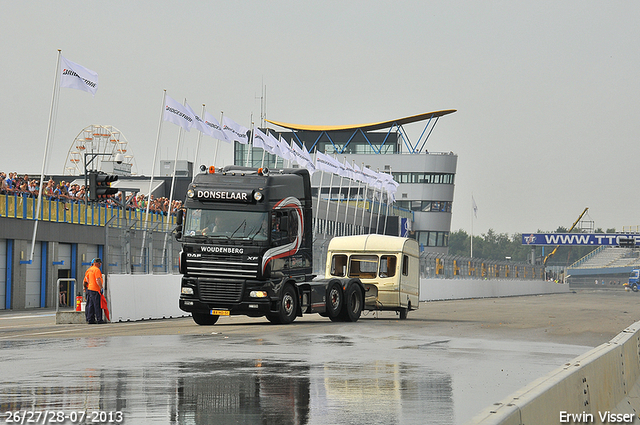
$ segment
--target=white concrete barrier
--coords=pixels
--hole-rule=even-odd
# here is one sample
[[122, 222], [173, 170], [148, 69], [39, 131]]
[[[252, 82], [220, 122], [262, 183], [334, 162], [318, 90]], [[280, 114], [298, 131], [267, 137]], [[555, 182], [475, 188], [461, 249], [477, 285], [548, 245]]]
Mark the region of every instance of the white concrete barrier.
[[189, 316], [191, 315], [179, 309], [179, 300], [181, 284], [181, 275], [143, 275], [121, 274], [108, 274], [107, 294], [112, 322], [167, 318]]
[[[163, 318], [191, 316], [179, 309], [178, 302], [180, 294], [181, 275], [152, 275], [108, 274], [108, 291], [107, 295], [112, 321], [130, 321]], [[517, 296], [569, 292], [569, 286], [550, 282], [538, 281], [506, 280], [440, 279], [421, 279], [420, 301], [428, 301], [475, 298]]]
[[640, 322], [636, 322], [609, 342], [599, 346], [530, 384], [504, 400], [489, 407], [473, 418], [469, 424], [484, 425], [504, 425], [580, 423], [597, 424], [624, 423], [640, 424], [638, 417], [640, 409]]
[[533, 295], [570, 292], [569, 285], [537, 280], [512, 280], [508, 279], [494, 280], [462, 279], [428, 279], [422, 278], [420, 285], [420, 301], [430, 301], [459, 299], [482, 298], [514, 296]]

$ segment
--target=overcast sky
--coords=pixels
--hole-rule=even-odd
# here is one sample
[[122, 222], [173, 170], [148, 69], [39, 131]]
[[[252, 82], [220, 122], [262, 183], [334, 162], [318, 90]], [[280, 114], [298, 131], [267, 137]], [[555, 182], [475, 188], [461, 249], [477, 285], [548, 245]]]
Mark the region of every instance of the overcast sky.
[[[588, 218], [604, 229], [640, 225], [638, 118], [634, 118], [640, 109], [640, 2], [634, 1], [371, 1], [78, 1], [0, 1], [0, 53], [3, 61], [0, 94], [1, 171], [37, 174], [41, 171], [58, 48], [64, 57], [99, 73], [97, 96], [77, 90], [61, 88], [55, 132], [46, 173], [62, 174], [74, 138], [89, 124], [114, 125], [126, 138], [140, 174], [150, 175], [164, 92], [181, 102], [185, 99], [199, 113], [203, 103], [216, 118], [223, 114], [247, 127], [260, 120], [260, 95], [266, 86], [268, 119], [299, 124], [334, 125], [368, 123], [444, 109], [459, 111], [440, 119], [427, 144], [428, 151], [454, 152], [459, 156], [451, 229], [471, 231], [472, 194], [479, 208], [472, 230], [477, 235], [492, 230], [508, 234], [569, 227], [586, 207], [590, 207]], [[160, 144], [160, 159], [174, 159], [178, 127], [164, 122]], [[194, 160], [197, 131], [186, 133], [181, 159]], [[414, 143], [419, 138], [424, 122], [405, 126]], [[214, 139], [204, 137], [203, 157], [213, 159]], [[233, 161], [229, 144], [220, 151], [227, 164]]]

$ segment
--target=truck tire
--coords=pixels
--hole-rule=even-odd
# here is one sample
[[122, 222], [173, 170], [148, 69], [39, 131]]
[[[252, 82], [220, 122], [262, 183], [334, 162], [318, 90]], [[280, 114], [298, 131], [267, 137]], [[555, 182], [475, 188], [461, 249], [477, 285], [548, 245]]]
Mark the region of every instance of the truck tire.
[[291, 284], [287, 283], [284, 287], [282, 293], [279, 305], [278, 313], [267, 315], [267, 319], [272, 323], [277, 324], [288, 324], [293, 322], [297, 315], [298, 305], [299, 303], [296, 291]]
[[359, 319], [363, 309], [364, 301], [363, 292], [358, 284], [352, 284], [347, 287], [344, 296], [344, 300], [341, 315], [342, 320], [346, 322], [355, 322]]
[[204, 313], [199, 313], [193, 312], [192, 315], [193, 321], [199, 325], [201, 325], [206, 326], [215, 324], [219, 318], [219, 316], [217, 315], [211, 315]]
[[632, 291], [634, 292], [638, 292], [638, 287], [636, 283], [634, 283], [631, 287]]
[[327, 290], [326, 303], [326, 312], [331, 321], [341, 321], [341, 311], [343, 307], [343, 302], [344, 298], [342, 290], [340, 283], [335, 281], [330, 283]]

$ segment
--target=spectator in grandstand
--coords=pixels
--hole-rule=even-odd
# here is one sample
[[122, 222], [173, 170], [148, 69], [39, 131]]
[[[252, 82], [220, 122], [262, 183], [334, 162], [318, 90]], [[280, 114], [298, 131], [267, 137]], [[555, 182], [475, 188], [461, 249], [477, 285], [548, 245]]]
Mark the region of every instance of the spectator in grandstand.
[[82, 186], [76, 185], [79, 186], [79, 187], [76, 192], [76, 199], [77, 201], [81, 201], [84, 200], [86, 194], [86, 190], [85, 185], [80, 185]]
[[53, 179], [49, 179], [45, 188], [44, 189], [44, 193], [47, 199], [52, 199], [54, 195], [55, 185], [55, 183]]
[[9, 191], [13, 190], [14, 186], [14, 180], [13, 182], [14, 173], [10, 172], [9, 172], [8, 176], [5, 180], [6, 185], [5, 186]]

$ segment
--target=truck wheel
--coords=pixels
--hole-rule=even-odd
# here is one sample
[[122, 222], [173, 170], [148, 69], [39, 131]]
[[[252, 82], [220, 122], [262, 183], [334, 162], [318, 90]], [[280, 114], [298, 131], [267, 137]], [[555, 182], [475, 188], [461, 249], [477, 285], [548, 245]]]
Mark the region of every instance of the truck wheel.
[[638, 292], [638, 288], [637, 284], [634, 283], [631, 288], [633, 292]]
[[342, 320], [348, 322], [356, 322], [360, 317], [363, 307], [363, 293], [358, 284], [351, 284], [346, 289], [344, 297], [344, 302], [341, 314]]
[[217, 315], [211, 315], [203, 313], [199, 313], [193, 312], [192, 317], [195, 323], [199, 325], [214, 325], [220, 317]]
[[343, 307], [343, 295], [341, 286], [338, 282], [334, 282], [329, 285], [327, 292], [326, 309], [327, 315], [331, 321], [340, 321], [341, 319], [340, 314]]
[[267, 315], [267, 319], [272, 323], [277, 324], [288, 324], [294, 321], [297, 315], [298, 303], [297, 293], [291, 284], [285, 284], [280, 302], [278, 313]]

